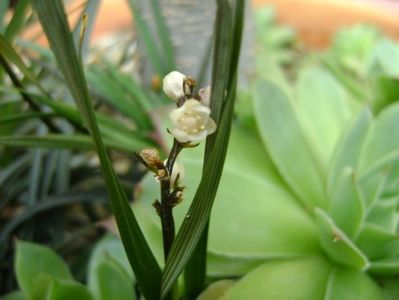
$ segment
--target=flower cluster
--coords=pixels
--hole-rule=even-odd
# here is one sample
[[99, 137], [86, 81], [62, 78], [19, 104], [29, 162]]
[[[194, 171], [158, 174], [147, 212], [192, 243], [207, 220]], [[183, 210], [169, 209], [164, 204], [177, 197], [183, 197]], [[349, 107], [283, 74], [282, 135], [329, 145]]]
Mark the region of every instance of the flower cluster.
[[210, 87], [200, 89], [197, 95], [193, 95], [194, 89], [196, 84], [195, 80], [177, 71], [173, 71], [163, 78], [163, 89], [166, 95], [177, 103], [177, 107], [170, 112], [170, 118], [174, 127], [169, 131], [174, 137], [173, 145], [166, 160], [162, 160], [159, 152], [155, 149], [144, 149], [136, 156], [148, 170], [152, 172], [160, 185], [160, 200], [155, 200], [153, 205], [161, 219], [164, 245], [164, 254], [166, 259], [168, 252], [173, 241], [175, 232], [172, 209], [183, 200], [183, 192], [185, 188], [180, 182], [184, 174], [184, 167], [176, 162], [179, 154], [184, 148], [195, 146], [209, 135], [215, 132], [217, 127], [215, 121], [211, 118], [210, 101]]
[[181, 73], [174, 71], [165, 76], [163, 80], [163, 90], [168, 97], [177, 102], [178, 107], [170, 112], [170, 117], [174, 127], [170, 132], [178, 142], [185, 144], [197, 143], [203, 140], [209, 135], [215, 132], [217, 126], [210, 116], [211, 112], [209, 107], [210, 97], [210, 91], [209, 87], [200, 90], [198, 96], [194, 97], [192, 93], [195, 86], [195, 81]]

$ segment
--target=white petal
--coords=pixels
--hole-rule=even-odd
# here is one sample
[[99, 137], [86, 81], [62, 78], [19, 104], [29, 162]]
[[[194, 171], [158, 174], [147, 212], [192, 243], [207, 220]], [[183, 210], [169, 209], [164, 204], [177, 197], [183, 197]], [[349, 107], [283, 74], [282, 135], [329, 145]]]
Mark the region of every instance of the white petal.
[[176, 138], [176, 140], [182, 143], [186, 143], [190, 141], [190, 137], [189, 136], [185, 131], [175, 128], [171, 130], [171, 134]]
[[208, 134], [206, 130], [202, 130], [204, 131], [201, 131], [196, 134], [189, 134], [188, 137], [190, 142], [199, 142], [203, 140], [207, 137]]
[[201, 103], [204, 105], [209, 107], [210, 103], [210, 97], [211, 91], [210, 86], [206, 86], [208, 87], [202, 88], [200, 89], [198, 93], [201, 99]]
[[217, 127], [217, 126], [213, 119], [209, 118], [207, 123], [206, 128], [208, 135], [212, 134], [216, 131]]

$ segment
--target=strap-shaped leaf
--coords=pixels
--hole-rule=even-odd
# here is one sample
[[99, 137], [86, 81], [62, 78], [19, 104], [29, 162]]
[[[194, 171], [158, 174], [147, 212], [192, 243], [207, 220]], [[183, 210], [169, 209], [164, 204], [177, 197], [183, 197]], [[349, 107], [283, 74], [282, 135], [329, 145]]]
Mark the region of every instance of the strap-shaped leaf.
[[136, 219], [132, 211], [125, 193], [112, 167], [111, 162], [106, 152], [95, 117], [94, 110], [89, 94], [82, 66], [79, 61], [65, 14], [63, 5], [60, 0], [33, 0], [32, 3], [48, 39], [57, 61], [60, 70], [72, 95], [80, 110], [83, 118], [92, 136], [97, 153], [98, 153], [109, 195], [121, 237], [130, 262], [135, 273], [137, 280], [146, 299], [150, 300], [159, 298], [159, 291], [161, 275], [160, 269], [140, 229]]
[[[207, 238], [203, 235], [206, 228], [221, 176], [228, 145], [234, 107], [237, 76], [237, 67], [240, 49], [241, 41], [245, 1], [241, 0], [231, 2], [223, 0], [219, 0], [215, 25], [216, 30], [215, 47], [215, 53], [212, 78], [211, 105], [212, 116], [218, 124], [218, 129], [215, 135], [208, 137], [205, 153], [205, 162], [201, 181], [189, 210], [182, 224], [175, 241], [172, 246], [165, 266], [162, 284], [161, 296], [165, 297], [191, 256], [199, 242], [206, 243]], [[201, 245], [198, 250], [199, 263], [205, 257], [200, 251], [204, 252], [205, 246]], [[192, 279], [201, 281], [201, 276]], [[234, 22], [233, 21], [233, 11], [235, 11]]]
[[[95, 147], [94, 146], [92, 139], [88, 136], [83, 135], [51, 134], [39, 136], [31, 135], [22, 135], [4, 136], [0, 136], [0, 145], [4, 145], [12, 147], [35, 148], [62, 149], [90, 150]], [[108, 148], [125, 151], [129, 151], [130, 149], [122, 145], [116, 144], [108, 140], [104, 140], [104, 144]]]

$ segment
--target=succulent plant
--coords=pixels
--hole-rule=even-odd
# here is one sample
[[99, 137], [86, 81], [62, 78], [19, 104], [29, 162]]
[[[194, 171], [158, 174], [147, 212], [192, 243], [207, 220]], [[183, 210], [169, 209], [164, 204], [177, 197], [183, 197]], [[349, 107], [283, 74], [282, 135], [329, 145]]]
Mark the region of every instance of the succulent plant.
[[[312, 67], [301, 71], [296, 86], [289, 94], [277, 84], [263, 79], [255, 84], [252, 95], [257, 128], [250, 128], [237, 121], [233, 131], [224, 173], [211, 218], [208, 248], [208, 277], [212, 279], [235, 278], [235, 282], [212, 284], [200, 299], [392, 299], [398, 298], [399, 251], [398, 228], [399, 128], [399, 103], [388, 106], [374, 117], [367, 107], [352, 104], [346, 92], [332, 76], [321, 69]], [[149, 241], [161, 260], [160, 227], [150, 205], [157, 195], [152, 178], [146, 177], [134, 207]], [[175, 208], [176, 223], [181, 223], [199, 178], [194, 174], [200, 174], [201, 162], [201, 148], [196, 152], [184, 153], [180, 158], [186, 169], [185, 185], [187, 189], [183, 203]]]

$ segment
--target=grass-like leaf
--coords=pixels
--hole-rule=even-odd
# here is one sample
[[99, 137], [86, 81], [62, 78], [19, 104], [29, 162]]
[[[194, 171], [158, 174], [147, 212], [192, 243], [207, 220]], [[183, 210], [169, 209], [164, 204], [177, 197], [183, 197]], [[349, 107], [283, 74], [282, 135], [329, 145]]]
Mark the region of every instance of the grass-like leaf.
[[166, 74], [168, 70], [164, 60], [159, 50], [155, 46], [156, 44], [148, 24], [146, 22], [143, 17], [141, 9], [139, 6], [138, 0], [128, 0], [128, 3], [134, 18], [135, 26], [140, 37], [143, 42], [146, 49], [146, 53], [148, 56], [148, 60], [152, 63], [155, 70], [161, 77]]
[[14, 14], [5, 31], [5, 36], [8, 41], [12, 42], [17, 35], [23, 27], [24, 27], [27, 16], [30, 0], [20, 0], [22, 1], [18, 1], [18, 3], [14, 11]]
[[9, 0], [2, 0], [4, 1], [0, 1], [0, 32], [3, 33], [4, 33], [6, 27], [5, 26], [4, 22], [4, 18], [7, 12], [9, 5]]
[[[236, 75], [238, 65], [244, 16], [243, 12], [245, 3], [244, 1], [236, 1], [234, 8], [229, 6], [227, 2], [219, 0], [214, 33], [215, 37], [215, 51], [213, 60], [212, 77], [211, 99], [216, 99], [211, 102], [212, 117], [218, 124], [220, 116], [224, 103], [225, 91], [233, 89], [234, 79]], [[194, 251], [186, 267], [185, 274], [185, 289], [186, 297], [191, 298], [196, 297], [201, 291], [205, 283], [206, 271], [207, 248], [208, 232], [209, 224], [207, 224], [197, 247]], [[207, 161], [214, 145], [215, 140], [215, 136], [210, 136], [207, 140], [204, 160]]]
[[160, 0], [150, 0], [151, 7], [158, 33], [159, 38], [162, 45], [161, 49], [162, 48], [164, 52], [167, 63], [167, 68], [170, 70], [175, 70], [176, 66], [173, 47], [170, 37], [170, 33], [168, 28], [164, 17], [161, 10]]
[[[206, 151], [203, 175], [195, 196], [170, 251], [165, 267], [163, 278], [161, 296], [165, 296], [187, 263], [199, 242], [207, 225], [214, 200], [222, 173], [231, 129], [235, 98], [237, 71], [238, 55], [233, 54], [233, 45], [239, 54], [242, 29], [242, 23], [244, 11], [244, 1], [234, 1], [235, 23], [233, 24], [232, 6], [228, 1], [220, 0], [218, 4], [217, 17], [215, 25], [217, 29], [216, 36], [215, 54], [213, 71], [212, 98], [211, 108], [214, 118], [218, 124], [218, 129], [215, 135], [207, 141], [207, 148], [213, 151]], [[217, 77], [219, 71], [225, 76]], [[227, 95], [224, 94], [227, 87]], [[196, 280], [201, 280], [198, 276]]]
[[[83, 135], [50, 134], [48, 135], [37, 136], [31, 135], [24, 135], [20, 136], [16, 135], [10, 136], [0, 136], [0, 145], [15, 147], [34, 148], [62, 149], [89, 150], [94, 149], [94, 145], [93, 142], [89, 136]], [[104, 140], [104, 143], [107, 148], [111, 148], [117, 150], [130, 151], [130, 148], [125, 147], [108, 140]]]
[[26, 112], [22, 113], [14, 114], [8, 116], [0, 117], [0, 125], [5, 125], [10, 123], [14, 123], [38, 118], [50, 118], [55, 116], [57, 115], [53, 113], [37, 112]]
[[146, 299], [150, 300], [159, 298], [159, 291], [161, 276], [161, 271], [141, 231], [129, 204], [127, 197], [113, 169], [102, 140], [96, 120], [92, 103], [90, 98], [82, 65], [80, 64], [68, 25], [63, 5], [60, 0], [32, 0], [33, 6], [37, 14], [54, 53], [60, 70], [63, 75], [67, 85], [82, 114], [84, 120], [92, 136], [97, 153], [98, 153], [105, 181], [108, 189], [109, 195], [122, 241], [135, 274], [139, 285]]

